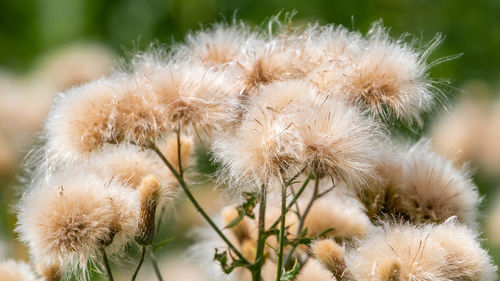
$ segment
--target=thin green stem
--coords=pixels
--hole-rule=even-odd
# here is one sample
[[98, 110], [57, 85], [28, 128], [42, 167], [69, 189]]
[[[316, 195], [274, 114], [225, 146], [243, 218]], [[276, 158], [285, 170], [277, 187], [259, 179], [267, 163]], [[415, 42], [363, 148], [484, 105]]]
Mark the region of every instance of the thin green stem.
[[158, 280], [158, 281], [162, 281], [164, 280], [162, 276], [156, 259], [152, 250], [150, 256], [154, 271], [156, 276], [157, 276]]
[[160, 158], [169, 169], [176, 178], [188, 198], [197, 210], [207, 222], [228, 246], [238, 257], [241, 261], [250, 266], [251, 264], [241, 253], [229, 240], [218, 227], [204, 210], [195, 198], [189, 189], [183, 178], [176, 170], [168, 160], [158, 148], [155, 143], [151, 142], [150, 147]]
[[263, 184], [261, 187], [261, 193], [259, 209], [258, 226], [258, 234], [257, 247], [254, 267], [252, 269], [252, 281], [261, 281], [261, 272], [264, 261], [264, 250], [266, 237], [265, 228], [265, 217], [266, 207], [267, 187]]
[[181, 150], [181, 141], [180, 134], [180, 130], [179, 128], [176, 132], [177, 140], [177, 156], [178, 160], [179, 172], [180, 177], [183, 177], [182, 158], [181, 155], [182, 155]]
[[[298, 237], [302, 232], [307, 216], [311, 209], [313, 204], [318, 197], [319, 187], [319, 178], [316, 177], [315, 182], [313, 194], [304, 212], [300, 217], [299, 225], [297, 229], [296, 236]], [[294, 245], [289, 251], [284, 261], [284, 263], [286, 266], [289, 262], [294, 252], [298, 245]]]
[[277, 262], [277, 270], [276, 281], [280, 281], [283, 269], [283, 254], [285, 237], [285, 233], [286, 229], [285, 228], [287, 208], [286, 200], [287, 198], [287, 193], [286, 191], [287, 187], [284, 183], [282, 186], [281, 193], [281, 200], [282, 198], [281, 205], [280, 225], [279, 238], [279, 248]]
[[131, 280], [134, 281], [135, 281], [140, 269], [142, 266], [145, 258], [146, 250], [147, 249], [146, 246], [143, 246], [142, 249], [141, 257], [138, 265], [133, 275]]
[[[300, 188], [299, 189], [296, 194], [289, 203], [286, 208], [286, 213], [288, 213], [293, 206], [301, 195], [305, 189], [312, 177], [312, 173], [310, 172], [309, 172], [307, 177]], [[269, 229], [274, 229], [280, 222], [280, 218], [278, 218], [271, 226]]]
[[309, 202], [301, 217], [297, 231], [297, 235], [299, 235], [302, 231], [305, 221], [310, 210], [314, 202], [317, 198], [319, 189], [319, 180], [317, 177], [315, 181], [314, 191], [310, 201]]
[[103, 259], [103, 261], [107, 276], [109, 281], [114, 281], [113, 274], [112, 276], [112, 271], [109, 262], [105, 249], [106, 248], [101, 248], [102, 255]]

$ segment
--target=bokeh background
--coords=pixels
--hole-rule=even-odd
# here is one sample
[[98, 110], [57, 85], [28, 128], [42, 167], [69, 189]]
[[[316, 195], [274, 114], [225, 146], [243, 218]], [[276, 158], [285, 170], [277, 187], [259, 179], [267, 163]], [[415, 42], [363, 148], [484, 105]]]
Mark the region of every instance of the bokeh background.
[[[365, 33], [373, 22], [381, 19], [395, 37], [408, 33], [408, 39], [416, 39], [418, 44], [424, 44], [440, 33], [446, 38], [430, 57], [430, 61], [461, 54], [458, 58], [438, 64], [430, 70], [430, 76], [444, 93], [436, 110], [427, 115], [425, 128], [395, 128], [395, 135], [417, 140], [421, 135], [435, 136], [437, 148], [458, 157], [459, 162], [469, 161], [475, 171], [475, 179], [485, 200], [482, 206], [485, 244], [500, 265], [500, 231], [493, 226], [500, 228], [500, 219], [496, 219], [494, 209], [500, 189], [500, 39], [500, 0], [459, 1], [453, 0], [353, 0], [345, 1], [323, 0], [111, 0], [0, 0], [0, 260], [7, 257], [26, 258], [25, 250], [17, 241], [13, 231], [16, 219], [13, 213], [13, 205], [19, 196], [20, 179], [22, 175], [19, 165], [27, 151], [35, 144], [38, 132], [49, 107], [51, 98], [58, 92], [108, 73], [109, 69], [120, 65], [135, 52], [147, 49], [152, 42], [163, 45], [181, 41], [187, 32], [218, 21], [231, 21], [233, 17], [258, 26], [277, 13], [295, 11], [294, 24], [298, 25], [312, 22], [340, 24]], [[175, 252], [191, 242], [184, 234], [193, 225], [200, 224], [191, 206], [177, 201], [178, 207], [170, 211], [168, 222], [163, 229], [162, 237], [176, 237], [176, 243], [167, 246], [164, 252]], [[219, 197], [210, 189], [199, 188], [195, 191], [209, 208], [217, 209]], [[198, 165], [199, 171], [208, 172], [213, 169], [205, 156]], [[448, 112], [443, 115], [436, 112]]]

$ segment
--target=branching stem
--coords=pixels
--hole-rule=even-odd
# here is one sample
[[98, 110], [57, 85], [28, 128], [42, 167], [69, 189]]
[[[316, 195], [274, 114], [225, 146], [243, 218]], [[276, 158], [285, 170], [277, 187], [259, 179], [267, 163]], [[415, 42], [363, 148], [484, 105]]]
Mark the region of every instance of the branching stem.
[[241, 253], [229, 240], [218, 227], [204, 210], [192, 194], [184, 180], [183, 176], [180, 175], [164, 155], [159, 149], [154, 142], [151, 142], [149, 148], [153, 150], [160, 158], [169, 169], [176, 178], [179, 184], [189, 199], [196, 209], [214, 230], [224, 241], [227, 245], [238, 257], [242, 262], [250, 266], [251, 264]]

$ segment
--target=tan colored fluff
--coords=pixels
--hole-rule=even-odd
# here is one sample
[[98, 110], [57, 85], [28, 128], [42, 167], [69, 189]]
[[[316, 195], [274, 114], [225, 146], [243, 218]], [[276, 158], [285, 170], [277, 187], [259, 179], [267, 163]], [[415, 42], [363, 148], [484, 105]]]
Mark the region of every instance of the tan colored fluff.
[[422, 140], [409, 149], [405, 157], [404, 175], [401, 192], [401, 201], [400, 208], [404, 213], [409, 215], [410, 220], [417, 222], [442, 222], [452, 216], [456, 216], [459, 221], [474, 228], [477, 222], [477, 211], [480, 200], [476, 185], [473, 183], [469, 169], [466, 165], [455, 169], [453, 161], [440, 156], [430, 148], [430, 143], [426, 140]]
[[195, 60], [199, 60], [204, 64], [211, 66], [226, 66], [236, 60], [240, 59], [243, 54], [252, 50], [257, 39], [255, 34], [254, 34], [242, 23], [235, 25], [216, 25], [210, 29], [201, 31], [188, 35], [186, 39], [187, 50], [180, 50], [181, 56], [187, 56], [191, 57]]
[[357, 196], [364, 205], [368, 216], [373, 221], [377, 221], [382, 218], [394, 216], [396, 211], [396, 206], [399, 202], [400, 196], [400, 188], [402, 180], [404, 166], [400, 150], [389, 146], [391, 144], [386, 144], [379, 152], [379, 157], [380, 161], [376, 168], [379, 180], [367, 184], [364, 188], [356, 189]]
[[301, 169], [302, 147], [298, 140], [298, 135], [292, 124], [291, 120], [287, 119], [276, 107], [256, 103], [236, 131], [229, 135], [225, 135], [217, 139], [212, 148], [214, 152], [215, 159], [223, 163], [225, 170], [220, 174], [230, 181], [238, 182], [245, 181], [253, 182], [253, 185], [258, 186], [269, 179], [274, 180], [281, 177], [281, 173], [285, 174], [289, 171], [297, 171]]
[[54, 264], [46, 264], [40, 263], [37, 267], [40, 274], [44, 279], [44, 281], [58, 281], [62, 280], [62, 274], [61, 269], [58, 265]]
[[[357, 198], [348, 192], [342, 185], [334, 187], [333, 191], [326, 195], [316, 200], [312, 206], [308, 215], [305, 220], [304, 228], [307, 228], [309, 237], [313, 237], [330, 228], [334, 228], [334, 230], [325, 235], [328, 237], [332, 237], [339, 240], [359, 237], [363, 237], [368, 234], [371, 228], [371, 223], [365, 213], [363, 207], [357, 199]], [[300, 203], [301, 210], [305, 210], [305, 201], [309, 200], [309, 197], [303, 197]]]
[[243, 82], [249, 90], [256, 87], [273, 82], [304, 78], [312, 69], [314, 65], [310, 63], [308, 53], [296, 46], [290, 46], [286, 40], [276, 40], [268, 42], [263, 48], [258, 49], [247, 57], [241, 64], [241, 76]]
[[66, 270], [81, 269], [85, 270], [88, 261], [99, 255], [100, 249], [111, 245], [110, 253], [117, 252], [134, 236], [137, 228], [138, 202], [135, 192], [113, 180], [103, 180], [88, 174], [69, 173], [60, 175], [46, 183], [38, 184], [24, 196], [19, 206], [19, 221], [17, 229], [22, 240], [28, 244], [32, 258], [38, 263], [59, 265]]
[[381, 154], [382, 163], [377, 169], [382, 180], [378, 183], [371, 183], [366, 189], [358, 191], [358, 195], [367, 208], [369, 217], [374, 221], [388, 217], [404, 219], [416, 224], [430, 222], [442, 222], [455, 215], [459, 221], [474, 228], [477, 224], [477, 209], [481, 200], [476, 187], [472, 180], [468, 166], [464, 165], [457, 168], [452, 160], [446, 158], [433, 151], [428, 140], [423, 139], [410, 147], [406, 148], [401, 147], [394, 149], [387, 148], [389, 151]]
[[343, 280], [342, 276], [346, 273], [346, 268], [344, 258], [344, 248], [338, 245], [335, 241], [326, 239], [324, 240], [318, 240], [314, 242], [311, 246], [312, 252], [314, 256], [321, 264], [324, 267], [332, 273], [337, 280]]
[[[176, 136], [172, 136], [168, 138], [161, 141], [158, 145], [159, 149], [176, 170], [179, 171], [179, 159], [178, 142]], [[182, 164], [182, 168], [185, 172], [194, 162], [194, 159], [192, 158], [194, 151], [194, 143], [191, 137], [184, 136], [180, 136], [180, 163]]]
[[0, 276], [2, 281], [40, 281], [33, 272], [29, 265], [25, 263], [12, 260], [8, 260], [0, 262]]
[[115, 126], [114, 130], [118, 142], [125, 141], [130, 141], [140, 145], [147, 146], [149, 142], [160, 138], [167, 130], [167, 125], [163, 122], [164, 114], [164, 110], [160, 104], [157, 96], [152, 91], [147, 79], [139, 74], [128, 78], [120, 88], [121, 93], [117, 98], [116, 103], [113, 109], [112, 113], [115, 119]]
[[354, 107], [350, 106], [340, 99], [322, 97], [318, 96], [309, 110], [305, 108], [292, 119], [299, 132], [300, 141], [304, 148], [304, 157], [311, 167], [318, 167], [320, 174], [332, 176], [342, 180], [352, 187], [362, 186], [369, 182], [376, 180], [375, 169], [378, 161], [376, 153], [379, 143], [383, 138], [383, 132], [374, 121], [366, 117]]
[[[366, 239], [361, 241], [358, 248], [347, 254], [346, 263], [348, 268], [356, 280], [362, 281], [367, 280], [388, 280], [387, 276], [391, 276], [392, 280], [478, 280], [483, 281], [496, 279], [495, 273], [496, 269], [485, 250], [481, 249], [477, 235], [466, 227], [451, 221], [449, 221], [441, 225], [426, 225], [415, 227], [408, 224], [391, 226], [387, 226], [383, 229], [375, 232]], [[399, 272], [398, 278], [392, 278], [391, 273]]]
[[157, 178], [151, 175], [144, 177], [138, 190], [139, 192], [139, 197], [140, 209], [137, 234], [135, 240], [141, 245], [146, 246], [151, 244], [154, 240], [156, 233], [156, 214], [162, 191], [160, 183]]
[[264, 179], [279, 177], [281, 173], [292, 174], [305, 167], [316, 169], [323, 175], [327, 174], [344, 180], [350, 185], [362, 185], [373, 179], [375, 166], [377, 162], [375, 151], [382, 134], [376, 123], [365, 117], [360, 111], [338, 99], [319, 94], [310, 84], [296, 80], [272, 83], [261, 88], [257, 96], [252, 98], [248, 112], [237, 130], [215, 142], [213, 149], [216, 159], [224, 164], [230, 180], [252, 179], [262, 183]]
[[102, 79], [69, 91], [59, 96], [56, 100], [52, 108], [46, 124], [47, 142], [47, 151], [49, 158], [58, 160], [73, 161], [81, 158], [85, 155], [102, 147], [106, 142], [118, 142], [115, 130], [116, 124], [112, 114], [119, 91], [118, 85], [114, 82], [108, 79]]
[[172, 64], [165, 66], [156, 68], [150, 78], [151, 87], [164, 111], [164, 121], [166, 125], [173, 130], [182, 128], [183, 130], [196, 129], [198, 133], [210, 132], [219, 129], [231, 121], [232, 115], [236, 105], [236, 99], [239, 91], [232, 79], [231, 75], [201, 66], [184, 64]]
[[104, 178], [114, 178], [133, 188], [138, 188], [141, 182], [144, 177], [151, 174], [155, 176], [159, 179], [167, 194], [172, 195], [177, 188], [177, 183], [175, 178], [168, 169], [154, 153], [134, 146], [126, 145], [115, 146], [113, 145], [107, 145], [98, 153], [93, 154], [89, 157], [87, 166], [89, 170]]
[[423, 62], [428, 51], [421, 55], [411, 47], [400, 40], [390, 39], [386, 32], [379, 24], [375, 24], [369, 32], [367, 37], [361, 41], [361, 51], [355, 50], [354, 54], [332, 62], [333, 67], [327, 68], [316, 74], [313, 80], [325, 90], [334, 89], [340, 89], [339, 93], [345, 93], [351, 102], [363, 104], [375, 113], [384, 115], [384, 106], [398, 118], [409, 121], [417, 121], [421, 124], [420, 112], [429, 108], [432, 103], [431, 84], [427, 79], [426, 68]]
[[431, 130], [431, 140], [433, 147], [444, 155], [450, 155], [457, 158], [459, 165], [472, 160], [477, 161], [481, 150], [482, 135], [484, 131], [484, 123], [487, 117], [487, 107], [485, 103], [471, 98], [464, 98], [462, 97], [457, 104], [451, 111], [447, 112], [440, 116]]

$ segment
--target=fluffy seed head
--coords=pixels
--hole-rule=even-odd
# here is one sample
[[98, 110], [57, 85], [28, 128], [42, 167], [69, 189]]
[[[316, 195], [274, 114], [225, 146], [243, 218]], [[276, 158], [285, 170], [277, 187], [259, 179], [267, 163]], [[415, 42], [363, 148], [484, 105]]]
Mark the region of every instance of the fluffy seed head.
[[390, 276], [399, 272], [397, 280], [483, 280], [495, 280], [496, 267], [492, 265], [491, 260], [487, 254], [480, 246], [475, 233], [464, 226], [451, 220], [441, 225], [427, 225], [416, 227], [408, 224], [389, 226], [374, 232], [364, 240], [360, 241], [359, 247], [346, 255], [346, 265], [356, 280], [386, 280]]
[[[353, 194], [348, 191], [345, 186], [337, 184], [332, 191], [316, 200], [312, 206], [304, 222], [304, 228], [307, 228], [309, 237], [314, 237], [329, 228], [334, 228], [334, 230], [325, 235], [339, 240], [358, 237], [362, 237], [368, 234], [371, 228], [371, 224], [362, 205]], [[304, 203], [308, 203], [309, 198], [307, 202], [300, 200], [299, 205], [303, 211], [306, 207]], [[331, 182], [328, 178], [327, 182]]]
[[235, 103], [235, 99], [239, 93], [239, 91], [234, 82], [234, 78], [226, 72], [218, 72], [210, 68], [195, 65], [179, 64], [173, 64], [157, 68], [150, 79], [153, 92], [157, 95], [158, 103], [164, 108], [164, 121], [168, 127], [174, 130], [182, 128], [184, 130], [192, 128], [209, 132], [216, 129], [219, 129], [229, 122], [234, 110]]
[[318, 96], [309, 111], [306, 107], [302, 112], [298, 112], [293, 122], [298, 129], [301, 142], [304, 148], [304, 156], [311, 167], [319, 169], [321, 174], [333, 176], [342, 180], [352, 187], [361, 186], [375, 179], [375, 168], [378, 162], [376, 153], [380, 140], [384, 137], [381, 129], [376, 123], [354, 107], [348, 105], [341, 99], [322, 97]]
[[[380, 24], [375, 24], [369, 32], [367, 37], [360, 42], [360, 51], [351, 52], [348, 56], [333, 61], [332, 65], [327, 64], [318, 70], [312, 79], [315, 84], [322, 86], [324, 90], [340, 89], [339, 93], [343, 93], [351, 101], [365, 106], [376, 114], [385, 115], [385, 108], [399, 119], [414, 121], [421, 123], [420, 112], [429, 108], [432, 104], [431, 83], [427, 80], [426, 67], [423, 62], [429, 49], [422, 56], [410, 46], [399, 40], [390, 39], [387, 33]], [[434, 42], [431, 47], [435, 46], [438, 42]]]
[[117, 135], [118, 141], [132, 141], [140, 145], [147, 145], [149, 141], [158, 139], [162, 134], [166, 132], [166, 126], [163, 120], [164, 112], [162, 107], [159, 103], [157, 96], [153, 93], [147, 79], [138, 74], [128, 78], [121, 88], [121, 92], [117, 99], [115, 107], [113, 109], [113, 114], [116, 120], [115, 134]]
[[200, 31], [193, 34], [188, 35], [186, 39], [187, 46], [187, 50], [181, 49], [179, 53], [182, 56], [189, 56], [195, 60], [199, 60], [203, 64], [211, 66], [226, 66], [234, 61], [239, 59], [243, 54], [250, 51], [256, 40], [256, 35], [250, 32], [248, 28], [242, 24], [229, 26], [223, 25], [217, 25], [209, 30]]
[[409, 215], [411, 220], [417, 222], [442, 222], [455, 215], [459, 221], [474, 228], [477, 223], [477, 211], [480, 199], [477, 189], [471, 178], [471, 173], [466, 165], [459, 168], [454, 167], [454, 162], [439, 155], [431, 149], [429, 141], [422, 140], [409, 149], [404, 159], [405, 163], [403, 170], [404, 176], [401, 188], [400, 207], [402, 212]]
[[112, 244], [111, 252], [117, 252], [135, 234], [137, 226], [137, 213], [138, 209], [136, 195], [133, 191], [112, 180], [105, 181], [91, 175], [74, 173], [71, 170], [68, 174], [59, 176], [44, 183], [39, 183], [24, 196], [19, 206], [19, 223], [17, 228], [22, 240], [28, 244], [32, 258], [38, 263], [59, 265], [64, 269], [85, 269], [90, 258], [97, 256], [99, 249]]
[[228, 135], [216, 140], [212, 147], [215, 159], [223, 164], [225, 168], [219, 173], [229, 181], [240, 182], [253, 182], [252, 185], [258, 186], [269, 179], [273, 180], [278, 178], [287, 171], [298, 171], [301, 161], [301, 154], [302, 150], [299, 142], [297, 133], [292, 129], [292, 124], [271, 110], [264, 108], [260, 111], [261, 107], [252, 111], [233, 134]]
[[2, 280], [9, 281], [36, 281], [38, 280], [29, 265], [23, 262], [19, 262], [12, 260], [8, 260], [0, 262], [0, 275]]
[[65, 93], [58, 96], [52, 108], [46, 124], [47, 142], [47, 155], [56, 160], [74, 161], [83, 157], [80, 156], [85, 155], [100, 148], [107, 142], [118, 142], [115, 132], [116, 123], [112, 114], [119, 91], [117, 86], [110, 79], [102, 79], [80, 87], [72, 89]]

